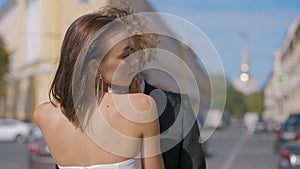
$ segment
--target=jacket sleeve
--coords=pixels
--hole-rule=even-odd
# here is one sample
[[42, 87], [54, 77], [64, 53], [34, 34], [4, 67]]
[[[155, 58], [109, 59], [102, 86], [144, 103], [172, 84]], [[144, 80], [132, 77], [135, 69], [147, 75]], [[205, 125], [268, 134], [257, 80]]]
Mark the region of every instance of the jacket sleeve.
[[196, 119], [196, 115], [193, 112], [188, 96], [184, 95], [182, 95], [182, 102], [181, 102], [183, 110], [182, 109], [183, 120], [182, 129], [184, 136], [180, 157], [180, 169], [206, 169], [206, 164], [204, 154], [202, 148], [202, 143], [199, 142], [200, 134], [198, 126]]

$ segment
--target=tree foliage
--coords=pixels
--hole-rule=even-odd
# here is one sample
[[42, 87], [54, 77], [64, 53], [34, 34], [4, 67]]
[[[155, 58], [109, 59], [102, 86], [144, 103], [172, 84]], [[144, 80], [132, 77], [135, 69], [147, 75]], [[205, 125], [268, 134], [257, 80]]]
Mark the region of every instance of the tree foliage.
[[6, 83], [5, 76], [9, 71], [9, 53], [6, 48], [5, 44], [2, 38], [0, 36], [0, 90], [0, 98], [5, 97], [6, 93], [5, 86], [6, 88]]
[[226, 99], [225, 110], [229, 112], [229, 113], [232, 117], [241, 118], [242, 118], [245, 113], [248, 112], [256, 112], [261, 115], [263, 111], [264, 104], [263, 99], [263, 94], [262, 92], [258, 92], [247, 95], [245, 95], [234, 88], [232, 84], [228, 83], [227, 86], [227, 95]]
[[247, 105], [246, 103], [244, 94], [243, 94], [235, 89], [232, 85], [233, 84], [228, 83], [227, 86], [227, 94], [225, 106], [225, 109], [228, 113], [229, 111], [230, 116], [234, 117], [239, 118], [243, 117], [244, 114], [247, 110]]
[[250, 112], [256, 112], [261, 115], [263, 111], [264, 102], [263, 101], [263, 96], [262, 92], [259, 92], [255, 93], [245, 96], [245, 98], [247, 106], [247, 111]]
[[214, 90], [214, 96], [213, 94], [214, 102], [214, 108], [221, 109], [223, 108], [224, 102], [226, 98], [226, 86], [227, 86], [226, 82], [226, 78], [222, 75], [216, 74], [218, 75], [213, 75], [210, 77], [212, 81], [212, 86]]

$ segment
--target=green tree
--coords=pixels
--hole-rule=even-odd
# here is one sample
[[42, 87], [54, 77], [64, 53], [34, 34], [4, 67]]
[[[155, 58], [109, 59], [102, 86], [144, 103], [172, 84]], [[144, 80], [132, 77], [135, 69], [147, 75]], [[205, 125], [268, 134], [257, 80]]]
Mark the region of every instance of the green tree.
[[240, 92], [236, 90], [235, 89], [232, 85], [233, 84], [228, 83], [227, 86], [227, 94], [225, 106], [225, 109], [228, 113], [229, 111], [230, 116], [238, 118], [242, 118], [244, 114], [247, 110], [247, 106], [245, 100], [245, 95]]
[[222, 109], [224, 108], [224, 101], [226, 101], [227, 83], [226, 78], [222, 75], [216, 74], [218, 75], [213, 75], [210, 77], [212, 81], [212, 86], [214, 89], [214, 97], [213, 95], [215, 107], [213, 108]]
[[245, 96], [245, 98], [247, 106], [247, 111], [250, 112], [256, 112], [261, 115], [263, 111], [264, 102], [263, 101], [263, 96], [262, 92], [259, 92], [255, 93]]
[[7, 50], [4, 42], [1, 36], [0, 38], [0, 90], [0, 99], [6, 96], [6, 89], [5, 91], [6, 86], [5, 75], [8, 73], [9, 69], [9, 54], [10, 54]]

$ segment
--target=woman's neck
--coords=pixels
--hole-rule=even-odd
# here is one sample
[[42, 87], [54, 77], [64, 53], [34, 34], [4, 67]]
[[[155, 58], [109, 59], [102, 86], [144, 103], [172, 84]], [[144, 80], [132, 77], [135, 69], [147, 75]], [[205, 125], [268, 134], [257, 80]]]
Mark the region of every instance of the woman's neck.
[[108, 87], [108, 91], [109, 93], [120, 94], [125, 94], [129, 93], [129, 86], [123, 86], [110, 84]]

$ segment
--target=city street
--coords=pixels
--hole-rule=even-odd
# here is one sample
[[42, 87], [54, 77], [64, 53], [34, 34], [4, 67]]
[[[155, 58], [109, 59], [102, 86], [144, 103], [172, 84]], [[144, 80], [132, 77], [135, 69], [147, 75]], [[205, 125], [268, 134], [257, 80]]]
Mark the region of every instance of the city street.
[[243, 126], [233, 125], [223, 129], [218, 129], [210, 139], [209, 139], [207, 148], [208, 150], [206, 160], [208, 169], [276, 169], [277, 167], [279, 157], [273, 150], [274, 137], [271, 133], [253, 134], [249, 134]]
[[1, 142], [0, 145], [0, 169], [28, 169], [27, 150], [27, 144], [8, 143], [4, 142], [6, 143]]
[[[244, 127], [236, 125], [232, 125], [223, 129], [218, 129], [214, 134], [209, 140], [207, 147], [207, 155], [206, 160], [208, 169], [276, 169], [278, 161], [278, 156], [273, 150], [273, 145], [274, 139], [273, 135], [269, 133], [259, 134], [248, 134]], [[27, 169], [28, 165], [27, 158], [27, 148], [26, 144], [8, 143], [0, 143], [0, 169]]]

